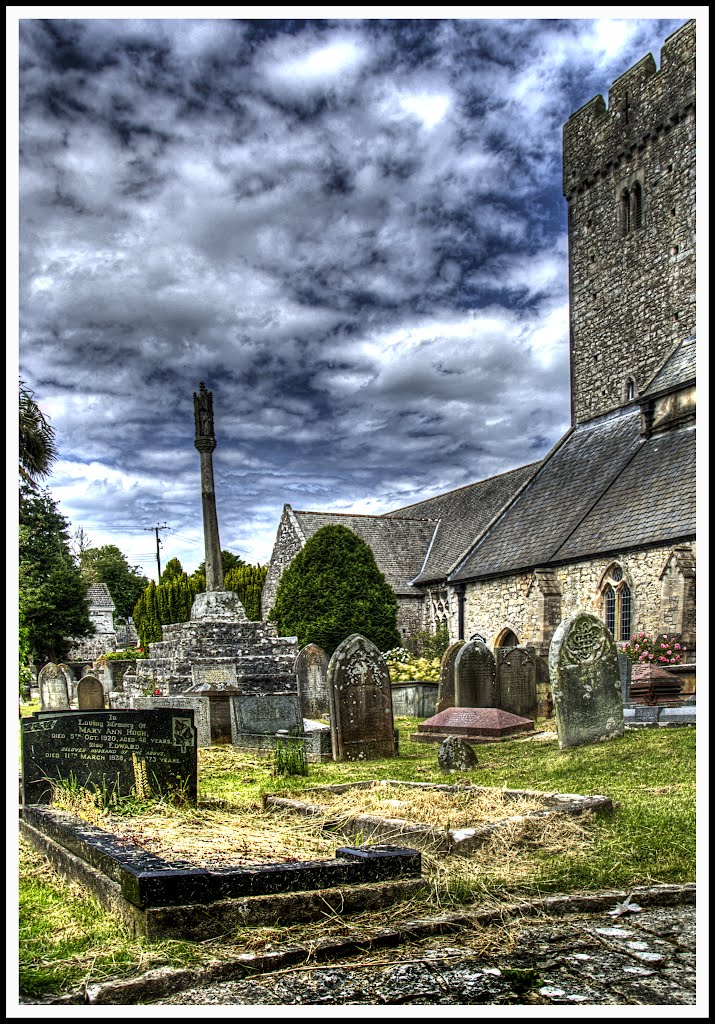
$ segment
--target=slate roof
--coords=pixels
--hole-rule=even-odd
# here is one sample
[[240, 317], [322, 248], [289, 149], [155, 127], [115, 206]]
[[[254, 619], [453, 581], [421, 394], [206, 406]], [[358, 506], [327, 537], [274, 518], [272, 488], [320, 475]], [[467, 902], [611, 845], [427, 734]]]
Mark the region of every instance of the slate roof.
[[670, 541], [695, 535], [695, 494], [693, 485], [695, 461], [695, 428], [690, 425], [646, 439], [641, 434], [640, 410], [630, 407], [580, 425], [567, 434], [561, 444], [547, 457], [515, 500], [450, 576], [450, 581], [506, 574], [564, 561], [591, 557], [600, 553]]
[[88, 601], [90, 608], [109, 608], [113, 609], [115, 607], [108, 588], [104, 583], [90, 585], [87, 592]]
[[413, 582], [420, 583], [445, 578], [464, 553], [495, 516], [537, 469], [540, 463], [535, 462], [386, 514], [385, 518], [408, 516], [438, 520], [436, 531], [424, 563]]
[[435, 531], [436, 523], [425, 519], [405, 517], [393, 518], [378, 516], [302, 511], [292, 511], [307, 541], [321, 527], [328, 525], [341, 525], [350, 529], [369, 544], [374, 554], [377, 564], [396, 594], [416, 596], [416, 591], [408, 583], [419, 572]]
[[650, 381], [639, 398], [647, 397], [675, 389], [694, 383], [696, 378], [696, 338], [694, 335], [683, 340]]

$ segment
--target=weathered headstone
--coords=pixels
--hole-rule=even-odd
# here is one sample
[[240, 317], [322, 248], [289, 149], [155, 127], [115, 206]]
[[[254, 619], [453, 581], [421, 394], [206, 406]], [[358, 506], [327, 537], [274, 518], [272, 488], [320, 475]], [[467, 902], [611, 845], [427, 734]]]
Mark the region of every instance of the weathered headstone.
[[441, 742], [437, 752], [438, 764], [442, 771], [464, 771], [472, 769], [478, 765], [478, 758], [469, 743], [454, 736], [449, 736]]
[[81, 678], [77, 685], [77, 701], [79, 710], [101, 710], [105, 708], [105, 698], [104, 689], [99, 679], [91, 675], [86, 675]]
[[60, 663], [58, 667], [64, 674], [67, 681], [67, 685], [68, 699], [72, 702], [76, 696], [76, 685], [77, 681], [76, 676], [71, 666], [65, 663]]
[[231, 697], [231, 724], [232, 742], [236, 743], [236, 737], [243, 735], [272, 735], [284, 731], [292, 735], [299, 735], [303, 733], [303, 719], [297, 694], [269, 694], [265, 695], [245, 695]]
[[70, 780], [80, 787], [103, 789], [119, 795], [164, 795], [178, 791], [190, 802], [195, 802], [197, 793], [197, 754], [196, 731], [191, 710], [178, 712], [170, 709], [148, 711], [103, 711], [38, 713], [21, 721], [23, 797], [25, 804], [46, 803], [52, 798], [51, 780]]
[[561, 749], [605, 740], [624, 734], [624, 719], [620, 677], [616, 645], [606, 625], [595, 616], [586, 612], [579, 612], [561, 623], [555, 632], [549, 649], [549, 667], [559, 745]]
[[358, 634], [352, 634], [339, 644], [330, 660], [328, 670], [328, 684], [332, 746], [334, 760], [365, 760], [395, 756], [396, 751], [389, 670], [378, 648], [369, 640]]
[[455, 677], [455, 707], [495, 708], [497, 703], [496, 668], [494, 655], [484, 643], [478, 640], [468, 641], [457, 653], [454, 667]]
[[298, 691], [303, 717], [311, 719], [322, 719], [329, 717], [329, 701], [327, 685], [327, 673], [329, 661], [327, 654], [322, 648], [315, 644], [308, 644], [299, 651], [294, 666]]
[[192, 709], [194, 716], [194, 722], [197, 732], [197, 742], [199, 747], [206, 747], [211, 746], [211, 733], [209, 697], [196, 694], [180, 694], [172, 696], [130, 696], [128, 700], [131, 708], [139, 710], [158, 708]]
[[458, 640], [448, 646], [441, 659], [437, 701], [435, 711], [437, 713], [455, 705], [456, 698], [455, 693], [455, 661], [458, 654], [465, 644], [465, 640]]
[[632, 677], [633, 662], [622, 651], [618, 651], [618, 659], [621, 687], [621, 693], [623, 704], [630, 700], [630, 696]]
[[534, 652], [522, 647], [496, 649], [496, 660], [498, 707], [513, 714], [527, 718], [532, 718], [536, 715], [537, 701], [536, 678], [536, 660]]
[[42, 711], [69, 710], [69, 696], [66, 675], [57, 664], [49, 663], [39, 671], [38, 681], [40, 693]]

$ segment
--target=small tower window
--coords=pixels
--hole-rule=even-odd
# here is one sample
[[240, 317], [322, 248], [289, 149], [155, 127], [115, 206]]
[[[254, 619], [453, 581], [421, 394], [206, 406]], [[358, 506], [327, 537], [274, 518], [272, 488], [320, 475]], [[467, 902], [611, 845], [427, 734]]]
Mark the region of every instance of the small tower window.
[[623, 399], [626, 403], [632, 401], [636, 395], [636, 389], [633, 377], [629, 376], [624, 383], [623, 394]]
[[626, 235], [630, 229], [630, 203], [628, 190], [624, 189], [620, 196], [619, 217], [619, 225], [621, 235]]
[[642, 216], [642, 189], [639, 182], [634, 183], [631, 193], [631, 222], [632, 228], [637, 229], [641, 227], [643, 223]]
[[629, 188], [625, 188], [620, 192], [618, 216], [619, 233], [623, 236], [643, 226], [643, 190], [641, 184], [637, 181]]

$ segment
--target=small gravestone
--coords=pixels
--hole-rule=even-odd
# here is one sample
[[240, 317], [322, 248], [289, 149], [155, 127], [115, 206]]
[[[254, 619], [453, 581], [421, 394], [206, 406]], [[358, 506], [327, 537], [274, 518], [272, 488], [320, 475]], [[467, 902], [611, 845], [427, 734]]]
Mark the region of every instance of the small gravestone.
[[327, 673], [329, 661], [327, 654], [322, 648], [315, 644], [308, 644], [300, 650], [296, 658], [294, 669], [303, 717], [311, 719], [320, 719], [329, 717], [329, 701], [327, 685]]
[[457, 653], [455, 663], [455, 707], [492, 708], [497, 706], [496, 668], [494, 656], [484, 642], [477, 640], [470, 640]]
[[439, 766], [444, 772], [457, 771], [464, 771], [472, 769], [478, 765], [478, 759], [473, 749], [467, 741], [449, 735], [440, 745], [437, 752], [437, 758]]
[[435, 714], [455, 705], [455, 660], [460, 650], [465, 644], [465, 640], [459, 640], [449, 645], [442, 656], [440, 667], [440, 673]]
[[82, 667], [82, 677], [88, 675], [92, 675], [94, 670], [93, 665], [87, 664]]
[[498, 702], [497, 706], [503, 710], [522, 717], [531, 718], [535, 717], [537, 706], [536, 675], [537, 671], [535, 653], [522, 647], [496, 649], [496, 662]]
[[358, 634], [353, 634], [340, 643], [330, 659], [328, 670], [328, 688], [330, 703], [331, 736], [334, 759], [354, 761], [396, 756], [396, 749], [389, 670], [378, 648], [369, 640]]
[[71, 702], [76, 698], [76, 677], [72, 667], [65, 663], [61, 663], [57, 666], [64, 674], [67, 681], [67, 685], [68, 697]]
[[43, 711], [54, 711], [69, 710], [69, 696], [66, 676], [58, 665], [49, 663], [40, 670], [38, 680], [40, 693], [41, 707]]
[[194, 722], [197, 732], [197, 743], [199, 747], [211, 747], [210, 701], [210, 697], [184, 693], [172, 696], [129, 696], [128, 700], [131, 708], [139, 710], [158, 708], [191, 709], [194, 714]]
[[230, 699], [231, 709], [231, 728], [232, 742], [236, 743], [237, 737], [244, 735], [274, 735], [279, 732], [286, 732], [292, 735], [299, 735], [303, 733], [303, 719], [297, 694], [269, 694], [265, 695], [245, 695], [235, 696]]
[[622, 651], [618, 651], [618, 659], [621, 688], [621, 693], [623, 704], [630, 700], [633, 663]]
[[616, 646], [611, 634], [603, 622], [588, 612], [578, 612], [560, 624], [554, 634], [549, 651], [549, 667], [559, 745], [561, 749], [607, 740], [624, 734], [624, 721], [621, 685]]
[[105, 696], [103, 687], [99, 679], [91, 675], [86, 675], [81, 678], [77, 685], [77, 701], [79, 710], [102, 710], [105, 706]]
[[195, 803], [197, 794], [197, 754], [196, 733], [191, 710], [156, 709], [151, 711], [69, 711], [53, 713], [38, 713], [21, 721], [23, 797], [25, 804], [46, 803], [52, 798], [52, 780], [72, 780], [72, 784], [82, 788], [101, 789], [117, 795], [162, 796], [177, 792], [190, 802]]

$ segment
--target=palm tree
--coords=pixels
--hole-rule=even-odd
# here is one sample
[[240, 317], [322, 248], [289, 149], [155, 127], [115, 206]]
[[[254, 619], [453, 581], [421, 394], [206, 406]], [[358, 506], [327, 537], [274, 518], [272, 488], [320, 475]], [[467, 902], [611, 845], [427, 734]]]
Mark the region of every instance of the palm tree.
[[19, 386], [19, 473], [23, 480], [34, 490], [38, 489], [39, 481], [50, 474], [52, 465], [58, 457], [58, 451], [55, 442], [55, 432], [35, 401], [34, 393], [21, 378]]

